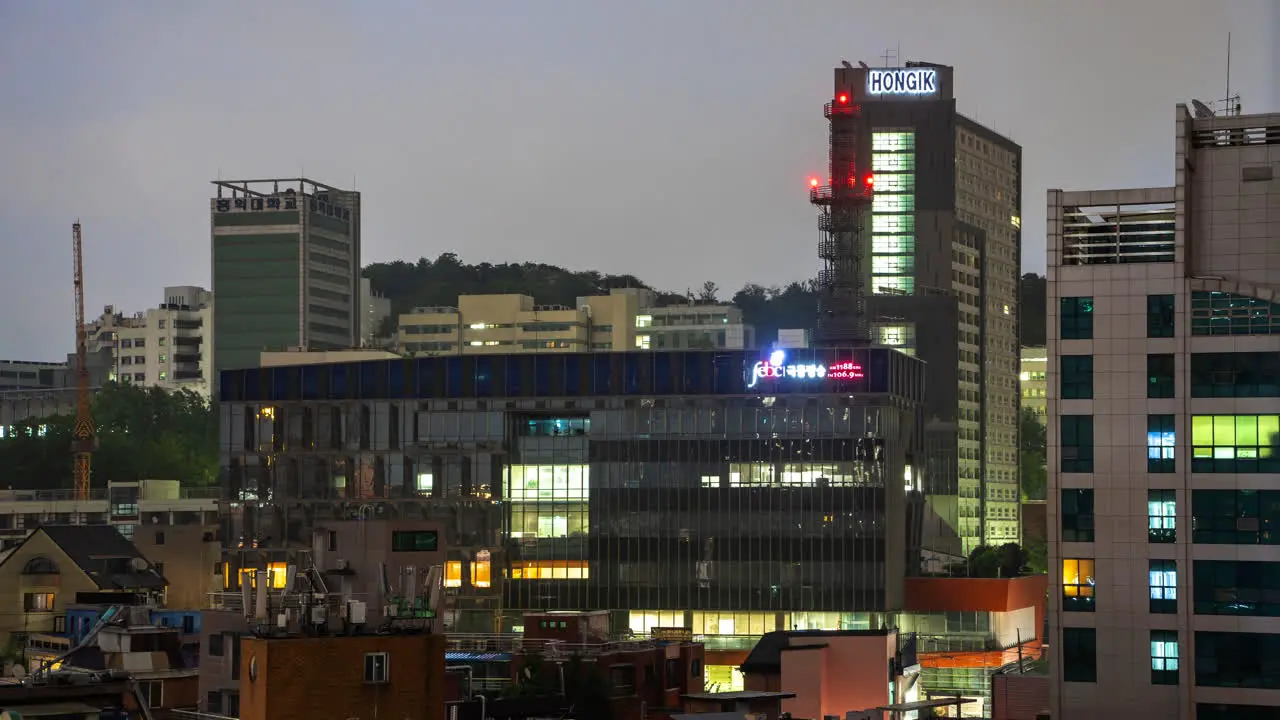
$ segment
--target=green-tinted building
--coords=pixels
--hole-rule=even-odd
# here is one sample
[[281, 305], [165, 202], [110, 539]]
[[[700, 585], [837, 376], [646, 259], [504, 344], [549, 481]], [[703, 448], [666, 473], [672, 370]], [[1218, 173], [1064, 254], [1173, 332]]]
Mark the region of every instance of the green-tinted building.
[[214, 181], [218, 195], [211, 200], [213, 319], [213, 359], [215, 371], [258, 366], [261, 351], [300, 347], [315, 350], [355, 347], [359, 344], [360, 194], [301, 178], [256, 180]]

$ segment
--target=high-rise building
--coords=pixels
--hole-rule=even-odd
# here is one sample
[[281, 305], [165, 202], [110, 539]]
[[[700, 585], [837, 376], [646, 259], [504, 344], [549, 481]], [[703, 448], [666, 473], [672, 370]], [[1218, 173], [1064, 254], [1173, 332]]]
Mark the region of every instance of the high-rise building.
[[218, 299], [214, 309], [214, 371], [257, 366], [261, 351], [300, 348], [320, 350], [360, 346], [360, 194], [301, 178], [256, 180], [216, 181], [217, 197], [211, 199], [212, 267], [213, 292]]
[[1021, 347], [1019, 379], [1021, 399], [1021, 407], [1032, 411], [1043, 425], [1045, 423], [1047, 388], [1047, 351], [1045, 347]]
[[1273, 601], [1280, 584], [1280, 488], [1280, 244], [1280, 114], [1216, 116], [1199, 102], [1195, 118], [1180, 104], [1175, 120], [1174, 187], [1076, 192], [1048, 191], [1048, 428], [1052, 717], [1104, 720], [1140, 717], [1222, 720], [1280, 718], [1280, 606]]
[[379, 335], [385, 320], [390, 316], [392, 311], [390, 299], [373, 291], [370, 279], [362, 276], [359, 280], [360, 288], [360, 338], [362, 347], [371, 347], [377, 344], [380, 339]]
[[874, 68], [849, 66], [835, 69], [834, 95], [825, 112], [831, 121], [831, 166], [827, 185], [812, 180], [811, 200], [822, 206], [820, 254], [826, 262], [821, 278], [823, 306], [815, 341], [827, 344], [858, 340], [899, 348], [926, 361], [928, 394], [925, 402], [928, 494], [935, 510], [955, 525], [965, 552], [977, 546], [1018, 540], [1017, 428], [1019, 411], [1017, 313], [1021, 230], [1021, 146], [957, 112], [951, 67], [910, 61], [904, 67]]

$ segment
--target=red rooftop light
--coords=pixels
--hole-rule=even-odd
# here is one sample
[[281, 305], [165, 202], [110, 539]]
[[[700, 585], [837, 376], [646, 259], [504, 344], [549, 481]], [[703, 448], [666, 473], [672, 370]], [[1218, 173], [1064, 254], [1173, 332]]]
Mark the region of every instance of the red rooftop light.
[[815, 188], [819, 186], [819, 179], [811, 177], [809, 180], [809, 185], [811, 188]]
[[848, 94], [840, 94], [837, 99], [840, 104], [844, 104], [848, 102]]
[[867, 175], [865, 179], [864, 184], [869, 187], [874, 186], [874, 175]]

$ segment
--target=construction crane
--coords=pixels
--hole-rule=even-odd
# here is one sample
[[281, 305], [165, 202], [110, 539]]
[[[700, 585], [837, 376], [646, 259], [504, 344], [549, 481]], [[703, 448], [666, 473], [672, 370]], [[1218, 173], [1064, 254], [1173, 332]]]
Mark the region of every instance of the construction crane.
[[91, 402], [89, 376], [87, 364], [87, 342], [84, 313], [84, 293], [81, 225], [78, 221], [73, 224], [74, 280], [76, 344], [76, 415], [73, 430], [72, 450], [74, 454], [73, 469], [74, 489], [76, 500], [87, 501], [90, 495], [91, 465], [92, 455], [96, 445], [96, 435], [91, 413]]

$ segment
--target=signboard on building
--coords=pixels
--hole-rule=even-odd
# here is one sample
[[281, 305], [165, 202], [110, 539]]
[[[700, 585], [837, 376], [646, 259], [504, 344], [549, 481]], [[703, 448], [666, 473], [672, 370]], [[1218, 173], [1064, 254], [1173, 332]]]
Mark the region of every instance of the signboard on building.
[[220, 213], [227, 212], [256, 212], [278, 210], [298, 210], [297, 197], [294, 195], [285, 195], [280, 197], [251, 197], [217, 198], [215, 202], [215, 210]]
[[691, 642], [693, 637], [691, 629], [679, 627], [652, 627], [650, 631], [651, 639], [659, 641], [672, 642]]
[[755, 363], [751, 371], [747, 387], [754, 388], [764, 383], [774, 382], [785, 379], [803, 380], [810, 379], [824, 379], [836, 381], [861, 380], [864, 376], [863, 368], [859, 363], [852, 361], [839, 361], [828, 365], [821, 363], [789, 363], [784, 350], [774, 350], [768, 358]]
[[866, 70], [866, 95], [871, 96], [899, 95], [910, 96], [936, 95], [939, 91], [939, 80], [937, 68], [923, 67], [911, 67], [909, 68], [879, 69]]

